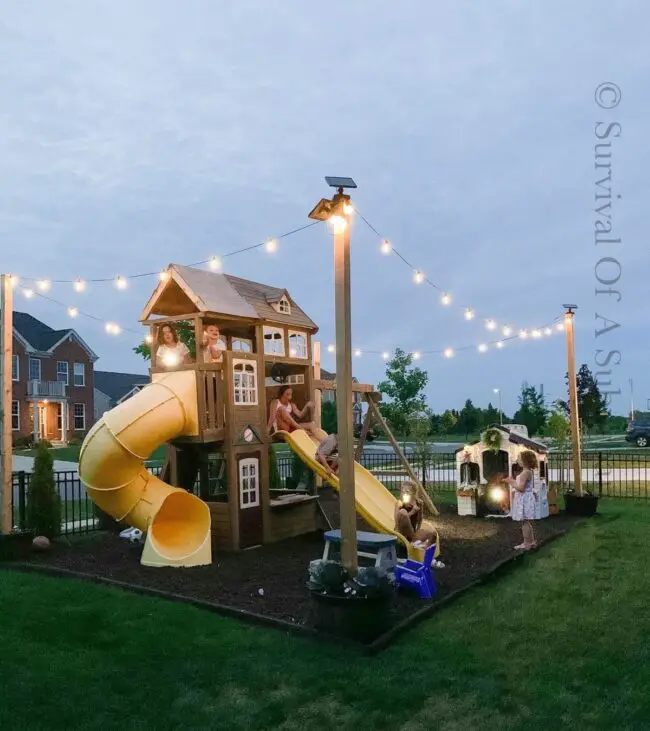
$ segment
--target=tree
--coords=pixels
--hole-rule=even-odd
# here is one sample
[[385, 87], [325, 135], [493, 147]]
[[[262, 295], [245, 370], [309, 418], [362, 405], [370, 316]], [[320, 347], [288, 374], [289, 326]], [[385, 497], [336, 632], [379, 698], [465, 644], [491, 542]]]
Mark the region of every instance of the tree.
[[[581, 421], [588, 430], [598, 426], [602, 432], [605, 424], [610, 414], [607, 404], [607, 399], [601, 393], [596, 380], [586, 363], [582, 365], [576, 375], [576, 380], [578, 403], [578, 409]], [[566, 414], [570, 416], [570, 407], [568, 402], [560, 400], [559, 403]], [[569, 380], [567, 372], [565, 379], [568, 388]]]
[[523, 383], [519, 399], [520, 407], [513, 417], [515, 423], [522, 424], [527, 427], [529, 435], [533, 436], [541, 430], [545, 425], [548, 417], [548, 413], [544, 403], [543, 395], [537, 391], [536, 387]]
[[463, 408], [460, 412], [458, 423], [459, 430], [464, 434], [466, 439], [468, 438], [469, 434], [477, 432], [479, 427], [479, 412], [470, 399], [467, 399]]
[[454, 433], [456, 427], [458, 422], [458, 418], [456, 414], [451, 410], [447, 410], [441, 415], [440, 420], [441, 426], [443, 433], [448, 434]]
[[[186, 345], [190, 352], [191, 358], [196, 358], [196, 344], [194, 323], [186, 321], [180, 321], [173, 324], [180, 341]], [[144, 342], [133, 348], [133, 352], [141, 356], [146, 360], [151, 360], [151, 345]]]
[[498, 409], [492, 405], [491, 401], [485, 410], [481, 410], [482, 421], [481, 428], [487, 427], [492, 424], [499, 423], [500, 419], [500, 413]]
[[54, 484], [53, 461], [52, 455], [45, 443], [39, 442], [34, 464], [34, 470], [29, 485], [27, 496], [27, 526], [36, 536], [41, 535], [51, 539], [59, 535], [61, 526], [61, 501]]
[[428, 381], [428, 374], [424, 371], [417, 367], [412, 367], [412, 356], [397, 348], [393, 357], [386, 365], [386, 380], [378, 384], [377, 389], [387, 396], [391, 401], [380, 404], [380, 408], [391, 429], [395, 434], [402, 435], [406, 433], [410, 419], [426, 410], [426, 399], [423, 393]]
[[555, 446], [562, 451], [566, 449], [569, 441], [570, 433], [570, 425], [566, 417], [561, 408], [556, 408], [549, 418], [545, 430], [545, 434], [553, 439]]
[[323, 430], [329, 434], [336, 433], [337, 431], [337, 410], [335, 401], [323, 401], [321, 407], [321, 426]]

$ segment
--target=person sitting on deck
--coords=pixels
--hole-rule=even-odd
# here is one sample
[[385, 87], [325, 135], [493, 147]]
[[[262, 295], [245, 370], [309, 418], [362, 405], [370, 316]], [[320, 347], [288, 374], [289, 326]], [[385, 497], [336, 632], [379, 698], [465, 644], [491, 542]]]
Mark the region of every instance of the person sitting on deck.
[[337, 475], [339, 466], [337, 433], [333, 433], [324, 438], [320, 443], [317, 449], [315, 456], [316, 461], [322, 465], [330, 476]]
[[290, 433], [296, 430], [301, 429], [305, 430], [312, 436], [317, 436], [318, 429], [313, 421], [298, 423], [296, 419], [302, 419], [307, 412], [313, 413], [313, 404], [310, 400], [301, 411], [292, 401], [293, 392], [290, 385], [284, 385], [279, 388], [278, 394], [278, 398], [272, 401], [270, 408], [270, 414], [268, 426], [271, 434], [277, 431], [285, 431]]
[[436, 537], [435, 532], [426, 526], [422, 526], [425, 502], [419, 494], [421, 491], [417, 485], [407, 480], [401, 486], [401, 499], [397, 501], [395, 508], [395, 530], [401, 534], [417, 548], [425, 549], [435, 543]]
[[220, 336], [220, 331], [218, 326], [214, 324], [209, 324], [204, 327], [203, 338], [203, 361], [206, 363], [219, 363], [223, 361], [223, 351], [227, 350], [226, 342]]

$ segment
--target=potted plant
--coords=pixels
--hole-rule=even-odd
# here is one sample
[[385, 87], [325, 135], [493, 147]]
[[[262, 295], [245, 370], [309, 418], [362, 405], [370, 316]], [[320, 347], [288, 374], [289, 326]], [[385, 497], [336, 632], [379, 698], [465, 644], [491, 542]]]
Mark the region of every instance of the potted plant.
[[359, 567], [356, 576], [351, 576], [338, 561], [317, 560], [310, 563], [308, 586], [312, 599], [316, 626], [321, 630], [361, 642], [371, 641], [387, 630], [390, 619], [390, 604], [394, 594], [394, 586], [392, 578], [384, 569], [373, 567]]
[[596, 514], [598, 505], [599, 495], [587, 490], [580, 493], [574, 487], [570, 487], [564, 494], [565, 509], [568, 514], [583, 517], [590, 517]]

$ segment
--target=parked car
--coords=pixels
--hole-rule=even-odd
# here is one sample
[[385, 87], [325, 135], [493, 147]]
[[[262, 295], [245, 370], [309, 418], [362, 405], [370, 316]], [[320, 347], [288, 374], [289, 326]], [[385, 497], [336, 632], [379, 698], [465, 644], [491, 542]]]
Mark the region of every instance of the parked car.
[[625, 437], [626, 441], [635, 443], [639, 447], [647, 447], [650, 443], [650, 420], [629, 420]]

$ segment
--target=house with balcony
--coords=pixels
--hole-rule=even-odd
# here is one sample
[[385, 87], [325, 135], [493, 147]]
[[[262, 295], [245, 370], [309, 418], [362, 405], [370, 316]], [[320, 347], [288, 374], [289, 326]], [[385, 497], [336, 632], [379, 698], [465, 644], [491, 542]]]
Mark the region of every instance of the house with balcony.
[[31, 436], [36, 440], [45, 439], [54, 443], [65, 444], [74, 435], [82, 437], [94, 423], [94, 364], [98, 357], [74, 329], [55, 330], [27, 313], [13, 312], [12, 398], [11, 424], [14, 435]]

